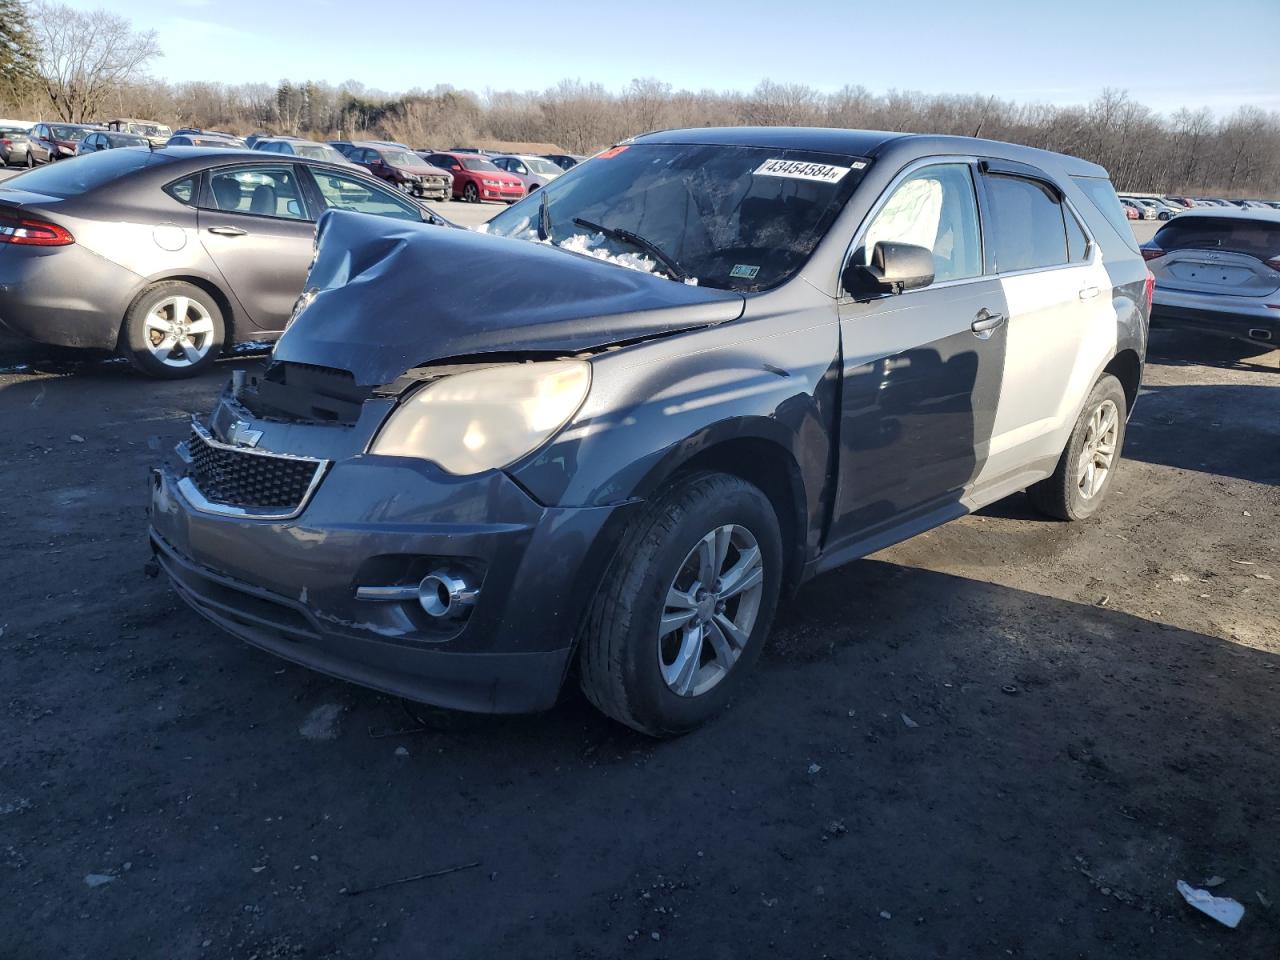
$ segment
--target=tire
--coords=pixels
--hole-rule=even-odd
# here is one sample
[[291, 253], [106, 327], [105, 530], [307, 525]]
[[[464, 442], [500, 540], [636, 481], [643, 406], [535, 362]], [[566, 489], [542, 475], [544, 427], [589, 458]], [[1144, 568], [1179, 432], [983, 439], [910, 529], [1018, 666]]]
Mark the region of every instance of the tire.
[[[726, 707], [761, 651], [776, 611], [782, 575], [782, 541], [777, 517], [769, 500], [758, 488], [735, 476], [719, 473], [697, 473], [680, 478], [631, 521], [599, 587], [583, 624], [579, 650], [579, 682], [586, 696], [600, 711], [631, 728], [654, 737], [671, 737], [691, 731]], [[718, 563], [720, 573], [735, 574], [742, 589], [719, 605], [717, 596], [697, 593], [702, 542], [718, 545], [717, 531], [726, 538]], [[659, 625], [665, 614], [682, 612], [691, 618], [662, 638]], [[732, 633], [720, 626], [728, 621], [740, 639], [732, 643]], [[754, 544], [760, 577], [755, 579], [756, 566], [751, 566]], [[688, 603], [671, 604], [671, 597], [683, 597]], [[706, 556], [714, 559], [716, 547], [708, 546]]]
[[25, 166], [29, 169], [33, 168], [35, 164], [33, 155], [29, 149], [28, 150], [26, 155]]
[[[219, 304], [207, 291], [183, 281], [164, 281], [151, 286], [136, 299], [127, 312], [120, 335], [120, 350], [142, 374], [161, 379], [179, 379], [197, 376], [211, 366], [221, 354], [225, 341], [225, 324]], [[184, 319], [185, 337], [181, 337], [173, 325], [177, 319]], [[173, 346], [164, 351], [165, 336], [173, 336]], [[184, 299], [186, 303], [185, 313], [180, 313]]]
[[[1051, 517], [1074, 521], [1087, 519], [1099, 510], [1110, 489], [1120, 462], [1126, 428], [1127, 400], [1120, 382], [1112, 375], [1104, 374], [1095, 385], [1086, 401], [1053, 474], [1027, 489], [1031, 504], [1039, 511]], [[1088, 480], [1081, 463], [1092, 447], [1094, 469]], [[1100, 421], [1104, 438], [1114, 429], [1110, 442], [1097, 443], [1096, 435]], [[1104, 474], [1099, 478], [1098, 473], [1109, 448], [1110, 454]]]
[[479, 203], [480, 201], [478, 189], [474, 183], [469, 182], [464, 185], [462, 196], [465, 201], [471, 203]]

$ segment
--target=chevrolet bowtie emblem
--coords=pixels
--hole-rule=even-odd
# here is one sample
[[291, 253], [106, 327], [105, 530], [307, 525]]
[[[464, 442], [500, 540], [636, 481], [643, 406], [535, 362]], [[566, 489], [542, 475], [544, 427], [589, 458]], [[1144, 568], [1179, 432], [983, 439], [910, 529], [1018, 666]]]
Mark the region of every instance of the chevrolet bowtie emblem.
[[251, 429], [248, 422], [241, 420], [235, 420], [227, 430], [227, 441], [232, 445], [252, 448], [259, 444], [263, 431]]

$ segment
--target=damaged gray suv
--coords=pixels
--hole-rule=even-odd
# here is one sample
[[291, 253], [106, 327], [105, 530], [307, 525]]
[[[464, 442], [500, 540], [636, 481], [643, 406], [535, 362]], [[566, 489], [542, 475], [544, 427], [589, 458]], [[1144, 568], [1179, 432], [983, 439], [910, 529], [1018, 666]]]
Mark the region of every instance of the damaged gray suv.
[[1022, 490], [1049, 516], [1082, 520], [1098, 510], [1112, 486], [1143, 365], [1152, 284], [1104, 170], [1075, 158], [983, 140], [838, 130], [702, 129], [639, 136], [582, 163], [473, 233], [332, 211], [321, 220], [308, 284], [263, 374], [232, 383], [152, 482], [151, 546], [183, 599], [230, 633], [297, 663], [407, 698], [473, 711], [520, 712], [550, 708], [570, 675], [608, 716], [654, 736], [682, 734], [714, 714], [740, 687], [765, 641], [780, 597], [811, 577]]

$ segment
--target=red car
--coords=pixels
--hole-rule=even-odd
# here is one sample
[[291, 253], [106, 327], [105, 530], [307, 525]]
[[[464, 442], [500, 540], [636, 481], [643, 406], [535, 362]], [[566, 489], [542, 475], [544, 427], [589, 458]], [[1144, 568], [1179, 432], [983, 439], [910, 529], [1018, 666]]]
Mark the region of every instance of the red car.
[[489, 200], [513, 203], [525, 195], [524, 185], [518, 178], [501, 170], [481, 154], [460, 153], [435, 153], [427, 156], [427, 162], [450, 172], [453, 176], [453, 197], [471, 202]]

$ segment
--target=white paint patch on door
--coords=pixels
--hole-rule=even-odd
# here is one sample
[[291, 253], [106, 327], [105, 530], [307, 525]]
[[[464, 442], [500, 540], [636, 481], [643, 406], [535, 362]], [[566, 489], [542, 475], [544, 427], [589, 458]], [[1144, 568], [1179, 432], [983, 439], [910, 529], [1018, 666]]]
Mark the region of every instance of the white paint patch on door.
[[1009, 316], [1001, 391], [994, 423], [989, 459], [975, 482], [975, 487], [1018, 474], [1036, 461], [1060, 455], [1077, 414], [1098, 373], [1115, 352], [1118, 330], [1110, 278], [1097, 256], [1092, 263], [1004, 277], [1000, 280]]

